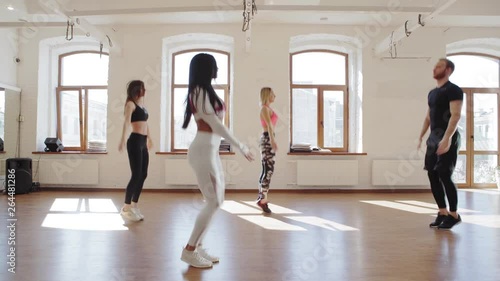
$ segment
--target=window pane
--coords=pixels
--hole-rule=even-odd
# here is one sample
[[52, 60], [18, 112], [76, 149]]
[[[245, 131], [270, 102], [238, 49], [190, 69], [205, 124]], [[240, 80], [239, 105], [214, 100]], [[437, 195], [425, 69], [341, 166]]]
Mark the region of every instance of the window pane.
[[0, 89], [0, 138], [3, 140], [5, 140], [4, 136], [5, 128], [5, 91], [2, 89]]
[[499, 60], [487, 57], [468, 55], [454, 55], [448, 57], [455, 65], [455, 71], [450, 77], [450, 81], [461, 87], [476, 87], [499, 88]]
[[459, 154], [457, 160], [457, 161], [454, 172], [452, 176], [453, 181], [456, 183], [461, 184], [465, 184], [466, 182], [466, 167], [467, 169], [466, 162], [466, 155]]
[[467, 144], [468, 140], [466, 132], [467, 128], [467, 94], [464, 93], [463, 105], [462, 106], [461, 113], [461, 117], [458, 124], [457, 129], [460, 134], [461, 138], [460, 151], [465, 151], [467, 147]]
[[344, 148], [344, 91], [324, 91], [323, 105], [324, 135], [324, 146], [330, 148]]
[[495, 169], [497, 166], [497, 155], [474, 155], [474, 183], [496, 183], [495, 173]]
[[215, 89], [215, 91], [217, 95], [224, 103], [226, 102], [225, 99], [225, 94], [223, 89]]
[[187, 94], [187, 88], [174, 88], [174, 149], [187, 149], [194, 138], [196, 133], [197, 128], [193, 116], [187, 129], [183, 129], [182, 126], [184, 119], [185, 105], [186, 107], [185, 101]]
[[88, 90], [88, 137], [87, 135], [88, 142], [87, 149], [97, 151], [106, 151], [107, 121], [107, 113], [108, 95], [107, 90], [103, 89]]
[[318, 93], [317, 89], [292, 89], [292, 106], [293, 114], [292, 118], [293, 129], [292, 144], [310, 144], [313, 146], [318, 146], [318, 135], [317, 122], [318, 110], [317, 106], [318, 100]]
[[108, 70], [109, 60], [108, 56], [103, 54], [101, 58], [99, 54], [93, 53], [81, 53], [63, 57], [61, 68], [61, 86], [86, 86], [90, 85], [99, 86], [106, 86], [108, 83]]
[[61, 98], [61, 117], [62, 125], [61, 123], [62, 142], [65, 147], [81, 147], [80, 138], [80, 134], [79, 95], [79, 91], [62, 91], [60, 96]]
[[196, 51], [194, 52], [190, 52], [179, 54], [174, 56], [174, 84], [179, 85], [187, 85], [189, 82], [189, 71], [190, 63], [193, 57], [197, 54], [202, 53], [206, 53], [211, 55], [215, 58], [217, 63], [218, 71], [217, 79], [212, 83], [220, 85], [224, 85], [228, 84], [228, 55], [214, 52], [206, 52]]
[[338, 54], [326, 52], [308, 52], [297, 54], [292, 56], [292, 70], [293, 84], [324, 85], [346, 85], [346, 57]]
[[479, 151], [496, 151], [498, 148], [498, 111], [497, 94], [474, 94], [474, 150]]

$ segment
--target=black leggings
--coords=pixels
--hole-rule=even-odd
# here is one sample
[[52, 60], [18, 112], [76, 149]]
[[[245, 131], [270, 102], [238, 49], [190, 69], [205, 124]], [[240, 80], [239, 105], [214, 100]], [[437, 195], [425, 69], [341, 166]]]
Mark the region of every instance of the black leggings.
[[457, 131], [452, 137], [450, 149], [447, 153], [438, 156], [436, 153], [438, 142], [430, 140], [427, 141], [427, 150], [425, 160], [425, 168], [428, 172], [428, 176], [435, 201], [440, 209], [446, 209], [447, 205], [446, 206], [445, 196], [447, 197], [450, 208], [450, 212], [457, 212], [458, 196], [456, 186], [452, 180], [452, 175], [454, 171], [460, 146], [460, 136]]
[[264, 132], [260, 140], [261, 153], [262, 169], [261, 175], [259, 179], [259, 198], [267, 199], [267, 195], [270, 187], [271, 178], [274, 172], [275, 158], [275, 153], [272, 149], [268, 132]]
[[147, 136], [135, 133], [131, 133], [131, 134], [127, 142], [127, 149], [131, 171], [131, 178], [128, 184], [126, 189], [125, 200], [125, 204], [131, 204], [131, 202], [137, 203], [143, 187], [144, 182], [147, 176], [148, 167], [149, 163], [149, 156], [147, 146]]

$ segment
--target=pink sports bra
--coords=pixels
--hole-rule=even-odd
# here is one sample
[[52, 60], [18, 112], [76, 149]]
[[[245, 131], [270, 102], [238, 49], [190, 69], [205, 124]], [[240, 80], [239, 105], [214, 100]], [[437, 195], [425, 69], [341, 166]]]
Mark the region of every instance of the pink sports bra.
[[[271, 117], [271, 122], [273, 126], [275, 126], [277, 122], [278, 118], [277, 114], [268, 106], [267, 105], [263, 105], [269, 108], [272, 112]], [[263, 127], [267, 127], [267, 125], [264, 119], [261, 118], [261, 123]]]

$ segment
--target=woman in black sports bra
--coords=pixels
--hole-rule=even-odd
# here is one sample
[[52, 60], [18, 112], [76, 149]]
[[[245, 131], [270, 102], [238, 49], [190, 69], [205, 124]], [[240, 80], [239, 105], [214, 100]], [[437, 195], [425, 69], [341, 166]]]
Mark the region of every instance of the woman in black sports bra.
[[[127, 100], [125, 106], [125, 117], [119, 151], [122, 152], [126, 144], [131, 171], [131, 178], [126, 188], [125, 203], [121, 210], [121, 215], [124, 219], [132, 221], [139, 221], [144, 219], [137, 205], [147, 174], [149, 161], [149, 155], [148, 150], [152, 147], [152, 143], [147, 122], [148, 117], [148, 113], [144, 106], [145, 87], [143, 82], [139, 80], [130, 81], [127, 87]], [[126, 142], [126, 136], [129, 128], [132, 128], [131, 134]]]

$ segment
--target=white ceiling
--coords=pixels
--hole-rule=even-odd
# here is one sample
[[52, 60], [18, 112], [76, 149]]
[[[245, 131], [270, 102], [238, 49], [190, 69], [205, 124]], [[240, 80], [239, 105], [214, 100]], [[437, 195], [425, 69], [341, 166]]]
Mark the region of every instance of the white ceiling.
[[[51, 2], [61, 3], [60, 13], [56, 13], [54, 9], [39, 3], [50, 2], [46, 0], [0, 0], [0, 27], [17, 27], [32, 24], [47, 26], [58, 25], [65, 25], [68, 17], [73, 19], [82, 18], [94, 25], [107, 25], [114, 27], [125, 25], [145, 24], [190, 23], [242, 23], [243, 0], [167, 0], [90, 0], [55, 0]], [[251, 23], [304, 24], [357, 25], [375, 24], [377, 19], [389, 19], [387, 26], [397, 26], [402, 24], [407, 20], [417, 20], [418, 14], [427, 15], [448, 0], [310, 0], [256, 0], [258, 12]], [[437, 16], [428, 26], [461, 27], [500, 27], [500, 0], [458, 0]], [[398, 12], [394, 13], [393, 3], [399, 3]], [[7, 10], [6, 6], [12, 6], [14, 11]]]

